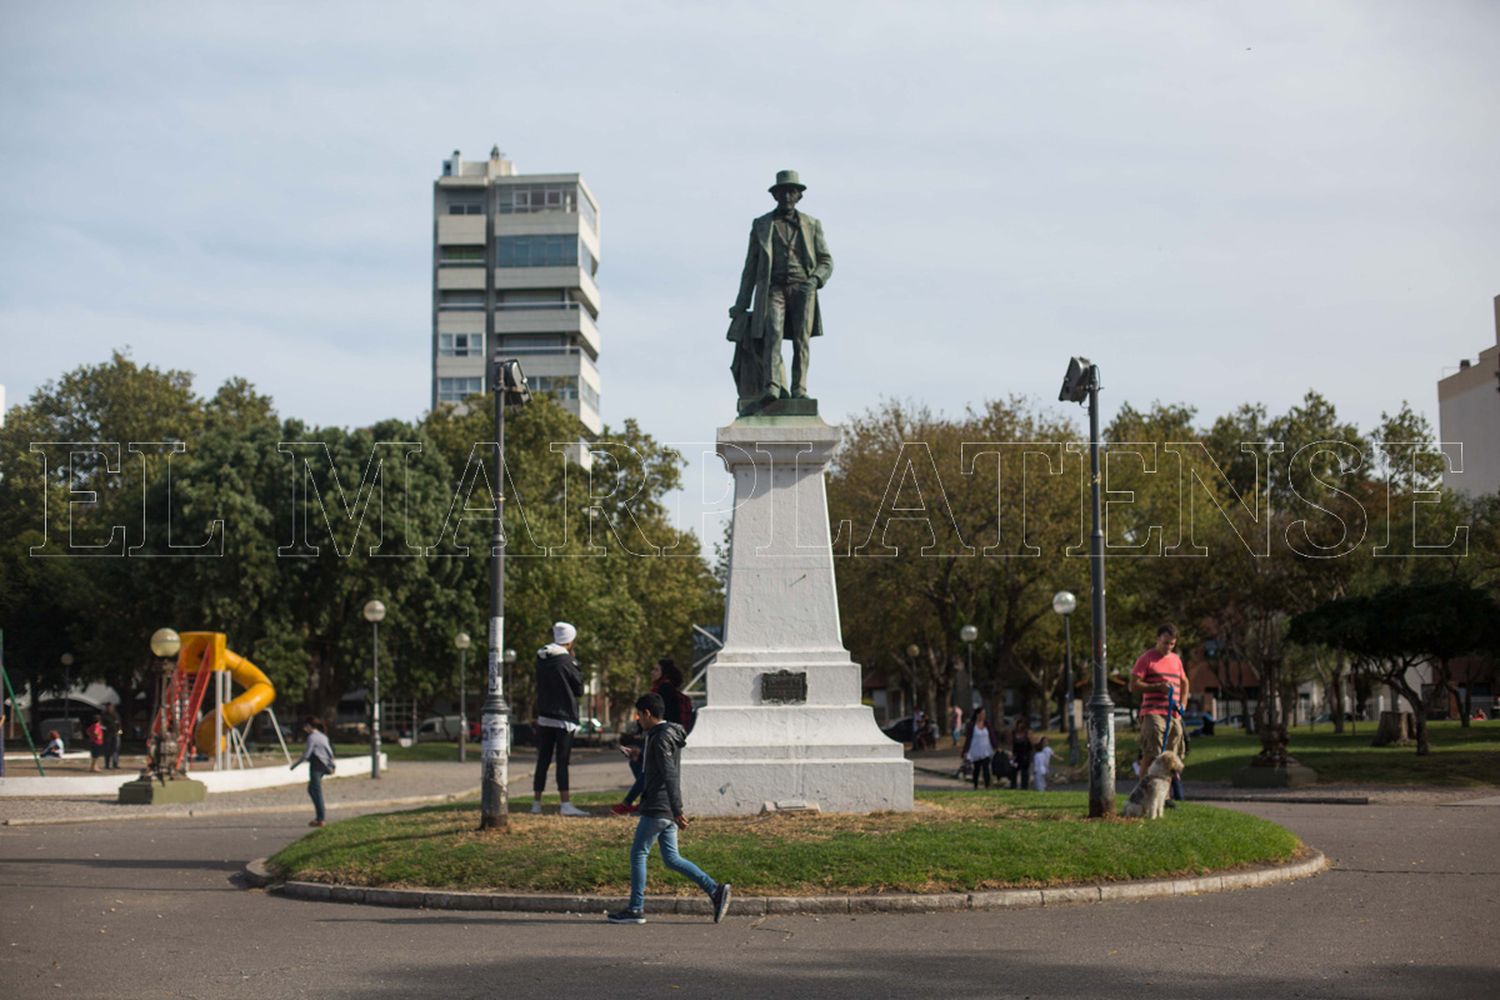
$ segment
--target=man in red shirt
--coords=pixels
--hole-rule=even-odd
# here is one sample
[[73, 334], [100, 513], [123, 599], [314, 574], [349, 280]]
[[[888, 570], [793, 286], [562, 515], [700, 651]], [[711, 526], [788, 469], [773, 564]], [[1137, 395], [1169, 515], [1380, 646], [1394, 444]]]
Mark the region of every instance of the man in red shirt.
[[[1133, 667], [1129, 690], [1141, 695], [1140, 721], [1141, 771], [1143, 779], [1155, 759], [1165, 749], [1183, 756], [1184, 742], [1180, 712], [1189, 697], [1189, 683], [1180, 658], [1173, 652], [1177, 639], [1176, 628], [1169, 623], [1158, 628], [1155, 646], [1142, 654]], [[1169, 717], [1169, 693], [1174, 695], [1178, 711]]]

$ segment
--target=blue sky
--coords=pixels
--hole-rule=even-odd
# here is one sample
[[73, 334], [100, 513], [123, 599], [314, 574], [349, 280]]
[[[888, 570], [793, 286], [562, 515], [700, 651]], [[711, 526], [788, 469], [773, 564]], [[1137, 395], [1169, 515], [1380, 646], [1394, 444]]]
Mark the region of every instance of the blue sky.
[[[765, 190], [778, 168], [797, 168], [810, 187], [802, 207], [823, 220], [837, 268], [823, 299], [828, 335], [815, 344], [811, 386], [830, 422], [895, 395], [949, 410], [1010, 392], [1052, 401], [1069, 354], [1088, 354], [1104, 368], [1107, 404], [1185, 401], [1207, 419], [1248, 400], [1282, 411], [1315, 385], [1364, 427], [1406, 399], [1436, 422], [1436, 379], [1495, 340], [1491, 298], [1500, 291], [1500, 65], [1493, 56], [1500, 6], [1487, 3], [961, 3], [9, 4], [0, 7], [0, 376], [14, 405], [45, 381], [127, 344], [136, 360], [195, 371], [201, 392], [242, 374], [274, 397], [282, 414], [343, 426], [417, 415], [428, 405], [431, 182], [454, 148], [481, 159], [496, 142], [524, 172], [582, 171], [601, 202], [604, 412], [692, 450], [733, 417], [725, 328], [750, 220], [772, 206]], [[711, 496], [724, 485], [714, 462], [691, 471]]]

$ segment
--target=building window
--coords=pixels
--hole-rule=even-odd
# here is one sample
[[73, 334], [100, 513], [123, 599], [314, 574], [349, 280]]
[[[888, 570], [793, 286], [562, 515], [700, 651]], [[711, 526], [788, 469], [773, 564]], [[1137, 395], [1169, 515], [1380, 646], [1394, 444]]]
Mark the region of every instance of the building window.
[[578, 250], [579, 254], [578, 259], [581, 267], [587, 272], [590, 277], [595, 277], [597, 274], [598, 264], [597, 260], [584, 243], [580, 240]]
[[528, 236], [500, 237], [497, 241], [497, 267], [504, 268], [560, 266], [577, 266], [578, 260], [579, 242], [576, 237], [564, 235], [534, 235]]
[[484, 247], [442, 246], [440, 250], [439, 265], [443, 267], [464, 267], [483, 266], [485, 262]]
[[446, 357], [483, 357], [483, 333], [440, 333], [439, 338], [439, 355]]
[[438, 379], [438, 401], [445, 403], [459, 403], [471, 396], [483, 393], [483, 378], [477, 377], [443, 377]]
[[450, 202], [448, 206], [448, 215], [482, 215], [484, 210], [482, 201], [477, 201], [454, 202]]
[[585, 380], [579, 379], [579, 389], [582, 401], [597, 413], [600, 412], [600, 397], [598, 391]]
[[497, 186], [497, 211], [501, 214], [527, 214], [543, 212], [562, 212], [573, 213], [577, 211], [578, 189], [576, 184], [515, 184]]
[[485, 307], [485, 292], [481, 290], [445, 290], [440, 292], [439, 303], [439, 309], [443, 311], [482, 311]]
[[540, 393], [550, 393], [563, 400], [578, 400], [578, 378], [574, 376], [528, 376], [528, 383], [532, 391]]

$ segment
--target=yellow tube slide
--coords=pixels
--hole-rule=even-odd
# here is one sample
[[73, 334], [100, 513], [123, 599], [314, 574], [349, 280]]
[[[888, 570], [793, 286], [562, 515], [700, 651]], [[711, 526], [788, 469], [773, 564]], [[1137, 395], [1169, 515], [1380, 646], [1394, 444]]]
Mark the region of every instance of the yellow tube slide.
[[[227, 648], [224, 633], [181, 633], [182, 644], [179, 654], [179, 666], [190, 674], [203, 670], [227, 670], [234, 682], [245, 690], [222, 707], [225, 728], [237, 727], [271, 705], [275, 698], [275, 690], [264, 673], [252, 663]], [[210, 709], [212, 696], [211, 692], [205, 694], [203, 709], [208, 710], [195, 729], [195, 742], [201, 753], [210, 754], [217, 752], [216, 737], [219, 729], [216, 719], [218, 712]]]

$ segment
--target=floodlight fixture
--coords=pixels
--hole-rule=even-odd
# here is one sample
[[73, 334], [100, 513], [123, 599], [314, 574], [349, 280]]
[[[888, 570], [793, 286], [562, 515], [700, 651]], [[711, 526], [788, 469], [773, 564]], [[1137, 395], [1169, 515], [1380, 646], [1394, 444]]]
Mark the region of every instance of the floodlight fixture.
[[1100, 388], [1097, 384], [1097, 370], [1087, 358], [1080, 356], [1074, 356], [1070, 360], [1058, 397], [1059, 401], [1078, 403], [1086, 402], [1090, 390]]

